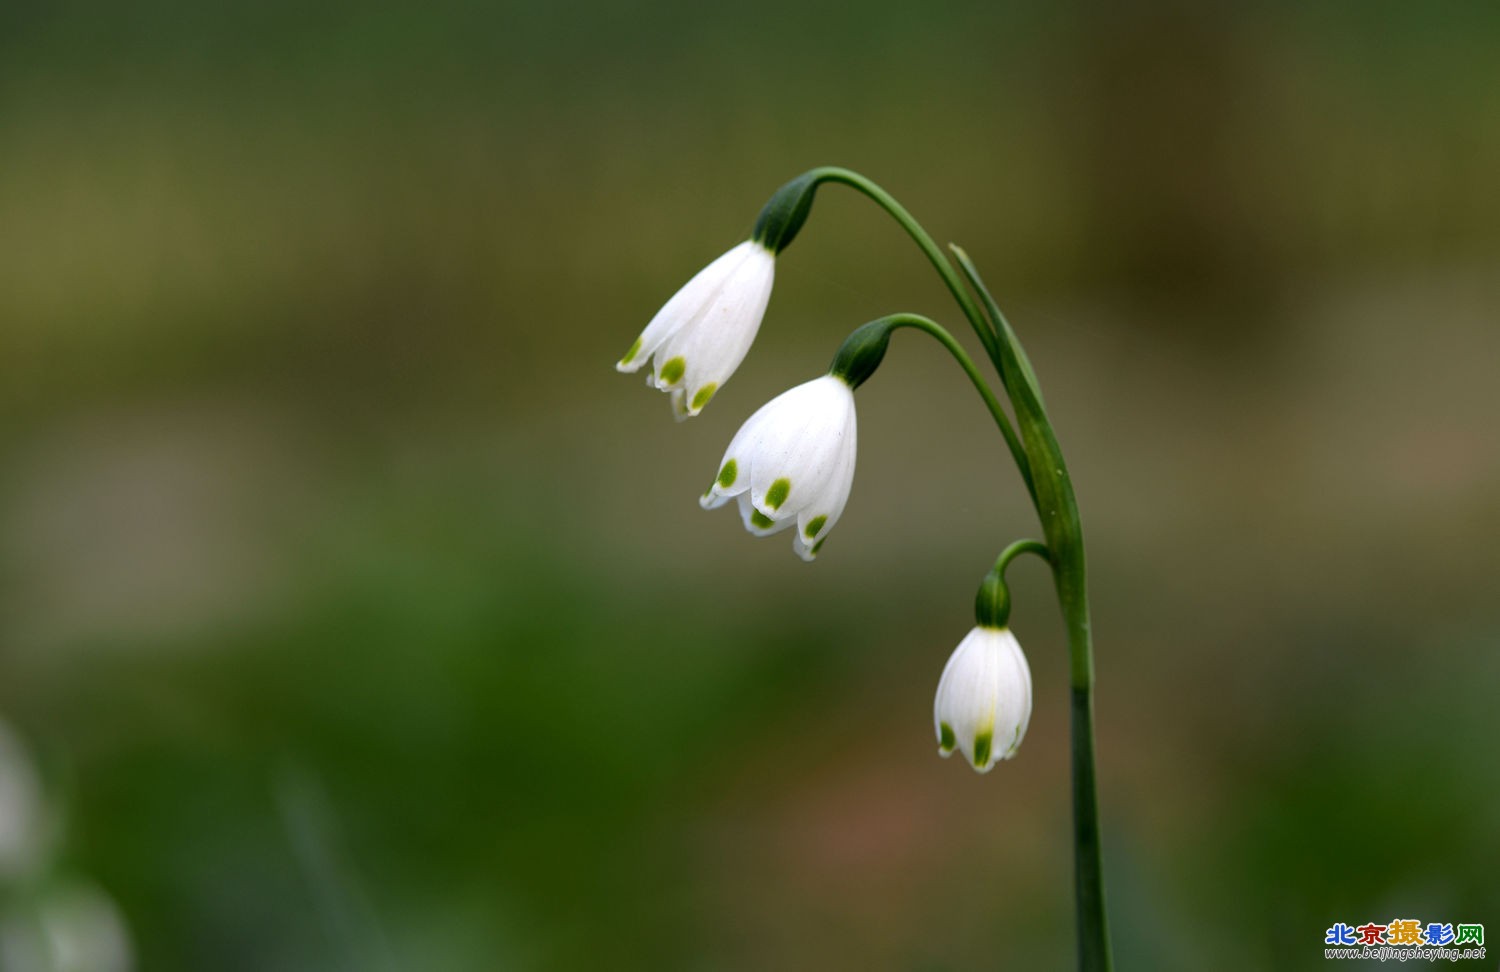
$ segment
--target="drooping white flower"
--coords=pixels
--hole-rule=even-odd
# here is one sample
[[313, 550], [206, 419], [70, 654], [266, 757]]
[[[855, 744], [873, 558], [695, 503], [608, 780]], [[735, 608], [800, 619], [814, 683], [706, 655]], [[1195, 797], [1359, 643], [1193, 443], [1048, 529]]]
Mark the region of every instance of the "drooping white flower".
[[710, 263], [666, 302], [616, 366], [618, 371], [634, 373], [649, 359], [654, 360], [647, 383], [670, 394], [675, 415], [679, 420], [698, 414], [744, 359], [755, 337], [767, 306], [774, 281], [775, 257], [763, 244], [748, 239]]
[[1008, 628], [977, 626], [957, 645], [942, 674], [934, 703], [934, 722], [942, 757], [948, 757], [957, 747], [979, 773], [987, 772], [997, 760], [1012, 757], [1022, 741], [1032, 709], [1032, 689], [1029, 668], [1018, 641]]
[[853, 479], [856, 456], [856, 415], [852, 387], [837, 375], [828, 374], [783, 392], [754, 413], [735, 435], [724, 455], [717, 479], [701, 499], [701, 506], [711, 510], [737, 497], [745, 528], [757, 536], [767, 536], [796, 524], [794, 549], [804, 560], [812, 561], [846, 505]]

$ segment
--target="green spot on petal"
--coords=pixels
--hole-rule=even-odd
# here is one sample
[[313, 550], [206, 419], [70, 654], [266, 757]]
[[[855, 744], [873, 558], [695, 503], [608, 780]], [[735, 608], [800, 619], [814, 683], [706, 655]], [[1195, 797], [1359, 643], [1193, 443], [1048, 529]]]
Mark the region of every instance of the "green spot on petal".
[[826, 539], [826, 538], [818, 540], [810, 549], [810, 552], [812, 556], [816, 557], [818, 554]]
[[638, 337], [620, 361], [620, 365], [627, 365], [631, 363], [640, 351], [642, 344], [642, 340]]
[[992, 746], [993, 736], [993, 731], [986, 731], [979, 734], [975, 740], [973, 762], [976, 768], [985, 766], [989, 760]]
[[778, 509], [785, 501], [789, 494], [791, 486], [790, 480], [786, 478], [779, 478], [772, 483], [766, 496], [766, 505], [773, 509]]
[[737, 479], [737, 461], [731, 457], [724, 465], [717, 477], [717, 483], [724, 488], [730, 488]]
[[950, 752], [956, 747], [956, 738], [952, 728], [946, 721], [940, 724], [940, 748], [945, 754]]
[[716, 392], [718, 385], [711, 382], [700, 388], [694, 395], [691, 401], [691, 409], [695, 411], [700, 410], [706, 405]]
[[769, 529], [774, 526], [774, 521], [758, 510], [751, 513], [750, 521], [752, 525], [759, 529]]
[[805, 536], [810, 539], [815, 537], [823, 527], [827, 520], [827, 515], [819, 515], [810, 520], [805, 529]]
[[683, 357], [679, 356], [671, 359], [661, 366], [660, 379], [668, 384], [675, 384], [681, 380], [685, 372], [686, 363]]

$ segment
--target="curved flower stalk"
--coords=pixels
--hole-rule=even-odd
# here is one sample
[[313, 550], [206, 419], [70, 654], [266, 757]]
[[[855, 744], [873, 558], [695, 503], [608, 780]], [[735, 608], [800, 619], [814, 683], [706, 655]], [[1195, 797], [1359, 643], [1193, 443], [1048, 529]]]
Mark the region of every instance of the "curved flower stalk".
[[1029, 667], [1019, 643], [1008, 628], [975, 626], [953, 652], [941, 676], [934, 703], [934, 725], [941, 755], [948, 758], [956, 747], [979, 773], [987, 773], [998, 760], [1012, 758], [1019, 747], [1029, 723], [1032, 706], [1032, 685]]
[[651, 358], [653, 365], [647, 383], [670, 394], [674, 415], [680, 420], [697, 415], [742, 362], [754, 340], [768, 304], [774, 280], [775, 255], [762, 244], [749, 239], [719, 257], [694, 276], [657, 313], [615, 367], [622, 372], [635, 373]]
[[796, 523], [794, 549], [804, 560], [812, 562], [847, 503], [853, 479], [857, 449], [857, 425], [853, 389], [845, 379], [830, 373], [784, 392], [759, 409], [744, 424], [726, 449], [717, 478], [700, 500], [704, 509], [714, 509], [736, 498], [747, 530], [757, 536], [770, 536]]

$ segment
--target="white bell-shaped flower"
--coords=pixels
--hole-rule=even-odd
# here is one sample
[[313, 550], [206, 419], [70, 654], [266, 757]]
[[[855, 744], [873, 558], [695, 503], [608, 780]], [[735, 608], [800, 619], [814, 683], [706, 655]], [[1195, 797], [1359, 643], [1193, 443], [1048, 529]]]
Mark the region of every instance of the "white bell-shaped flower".
[[767, 307], [774, 279], [775, 257], [763, 244], [747, 240], [719, 257], [693, 277], [659, 311], [616, 366], [618, 371], [636, 373], [649, 358], [654, 362], [647, 383], [670, 393], [675, 416], [680, 420], [698, 414], [744, 359], [755, 337]]
[[957, 747], [979, 773], [987, 772], [997, 760], [1013, 757], [1023, 738], [1032, 709], [1032, 688], [1029, 668], [1019, 643], [1007, 627], [977, 626], [957, 645], [942, 674], [934, 703], [934, 721], [941, 755], [948, 757]]
[[856, 414], [852, 387], [839, 377], [829, 374], [789, 389], [766, 404], [746, 421], [727, 448], [716, 480], [700, 500], [704, 508], [713, 509], [737, 497], [745, 527], [753, 534], [764, 537], [796, 524], [794, 548], [803, 559], [811, 562], [845, 507], [852, 483], [856, 457]]

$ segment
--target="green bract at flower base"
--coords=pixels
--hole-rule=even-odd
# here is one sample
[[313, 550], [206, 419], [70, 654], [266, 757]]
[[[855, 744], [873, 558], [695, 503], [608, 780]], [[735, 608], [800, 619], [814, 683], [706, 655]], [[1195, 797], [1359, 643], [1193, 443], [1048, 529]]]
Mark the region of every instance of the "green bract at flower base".
[[935, 321], [913, 314], [891, 315], [857, 329], [841, 346], [828, 375], [792, 389], [757, 411], [737, 433], [702, 504], [711, 508], [737, 498], [749, 531], [767, 535], [797, 524], [796, 550], [810, 560], [845, 507], [856, 458], [853, 392], [883, 361], [894, 329], [915, 328], [937, 339], [958, 362], [993, 417], [1038, 516], [1046, 541], [1020, 541], [1007, 548], [985, 579], [976, 602], [976, 626], [949, 658], [934, 702], [934, 723], [944, 754], [958, 748], [982, 772], [1018, 746], [1030, 715], [1030, 674], [1018, 644], [1007, 627], [1011, 604], [1003, 569], [1019, 553], [1033, 552], [1048, 560], [1067, 630], [1070, 660], [1076, 912], [1079, 969], [1095, 972], [1113, 967], [1103, 881], [1094, 745], [1092, 634], [1081, 523], [1071, 482], [1032, 367], [1012, 329], [966, 254], [952, 246], [952, 259], [888, 192], [858, 173], [835, 166], [809, 170], [781, 187], [761, 211], [750, 239], [705, 269], [666, 304], [617, 367], [634, 372], [649, 357], [655, 360], [651, 384], [671, 392], [678, 416], [695, 415], [740, 363], [753, 340], [769, 296], [776, 259], [805, 226], [819, 185], [837, 183], [868, 196], [901, 226], [941, 277], [995, 368], [1009, 411], [959, 342]]
[[881, 363], [888, 348], [892, 331], [899, 326], [900, 317], [893, 316], [873, 321], [857, 329], [848, 336], [840, 347], [829, 370], [830, 374], [840, 377], [853, 389], [857, 388], [871, 376]]
[[817, 186], [832, 170], [819, 169], [803, 174], [780, 188], [767, 203], [758, 216], [751, 238], [767, 247], [773, 253], [778, 254], [790, 244], [800, 230], [809, 215]]

